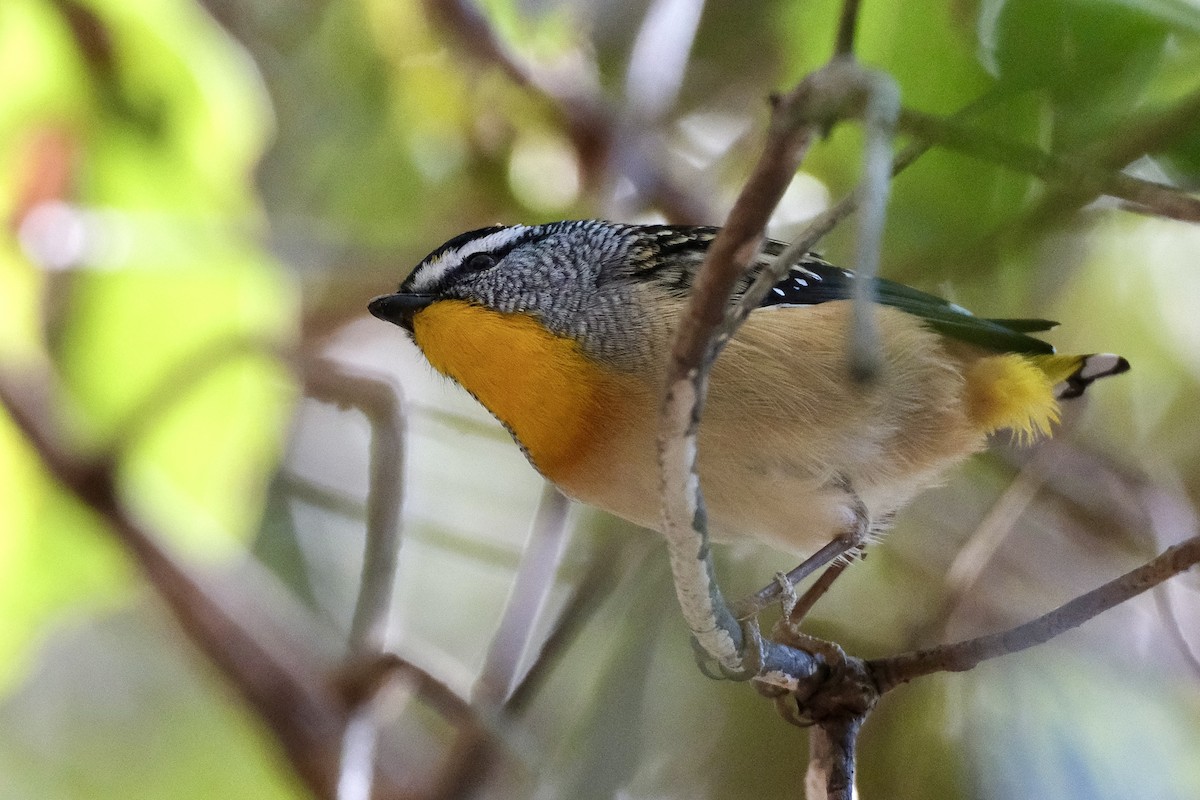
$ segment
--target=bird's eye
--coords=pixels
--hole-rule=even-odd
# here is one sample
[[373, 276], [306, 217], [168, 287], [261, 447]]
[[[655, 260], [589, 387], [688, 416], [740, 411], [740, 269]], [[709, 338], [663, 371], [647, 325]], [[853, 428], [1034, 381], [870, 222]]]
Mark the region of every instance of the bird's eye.
[[494, 266], [496, 262], [495, 258], [491, 254], [481, 252], [473, 254], [466, 259], [465, 264], [466, 268], [473, 271], [482, 271], [490, 268]]

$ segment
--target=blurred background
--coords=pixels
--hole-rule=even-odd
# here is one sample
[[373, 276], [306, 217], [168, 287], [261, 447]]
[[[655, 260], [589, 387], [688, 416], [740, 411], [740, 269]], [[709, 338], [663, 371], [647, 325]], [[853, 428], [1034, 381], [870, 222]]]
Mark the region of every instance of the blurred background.
[[[830, 0], [574, 0], [3, 0], [0, 4], [0, 371], [11, 376], [49, 363], [62, 388], [53, 414], [83, 454], [118, 443], [121, 496], [190, 569], [251, 595], [264, 617], [297, 619], [314, 652], [335, 649], [350, 627], [363, 555], [372, 429], [364, 415], [312, 384], [339, 384], [330, 366], [385, 376], [402, 392], [406, 422], [403, 533], [386, 645], [466, 698], [505, 640], [517, 697], [484, 721], [493, 745], [489, 768], [461, 783], [484, 797], [798, 797], [807, 739], [744, 685], [708, 681], [696, 670], [658, 537], [583, 507], [542, 531], [532, 579], [517, 581], [535, 513], [556, 508], [505, 432], [464, 393], [434, 375], [399, 330], [364, 315], [369, 297], [391, 290], [424, 255], [452, 235], [484, 225], [582, 217], [720, 224], [759, 150], [771, 91], [785, 89], [830, 57], [839, 4]], [[1001, 442], [919, 499], [816, 609], [810, 629], [869, 657], [1001, 629], [1040, 614], [1198, 532], [1194, 501], [1200, 486], [1200, 228], [968, 157], [932, 151], [895, 181], [882, 272], [992, 316], [1060, 319], [1049, 339], [1066, 352], [1119, 351], [1134, 367], [1070, 407], [1056, 440], [1025, 450]], [[0, 798], [294, 798], [307, 794], [265, 726], [182, 634], [100, 519], [55, 483], [10, 418], [0, 415]], [[1192, 798], [1200, 796], [1200, 589], [1194, 571], [1040, 648], [957, 675], [926, 678], [887, 697], [865, 728], [859, 770], [865, 798]], [[906, 105], [1104, 168], [1200, 189], [1200, 5], [1182, 0], [866, 0], [856, 52], [897, 79]], [[454, 724], [423, 700], [399, 697], [381, 713], [382, 748], [401, 783], [423, 797], [453, 769]], [[770, 232], [784, 239], [857, 183], [861, 128], [847, 122], [813, 150], [777, 212]], [[749, 545], [719, 549], [719, 570], [731, 597], [758, 588], [790, 558]], [[844, 225], [822, 245], [828, 259], [850, 263], [853, 225]], [[540, 612], [502, 626], [510, 597]]]

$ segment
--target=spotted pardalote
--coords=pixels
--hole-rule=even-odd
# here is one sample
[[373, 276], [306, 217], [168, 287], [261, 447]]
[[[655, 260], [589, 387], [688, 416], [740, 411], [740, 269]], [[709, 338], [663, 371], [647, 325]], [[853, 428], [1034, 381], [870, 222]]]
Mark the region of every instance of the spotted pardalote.
[[[882, 279], [875, 284], [883, 363], [875, 380], [865, 384], [853, 381], [846, 365], [852, 274], [809, 255], [796, 264], [731, 340], [714, 366], [700, 434], [699, 469], [714, 537], [754, 536], [797, 554], [810, 554], [865, 516], [876, 531], [915, 493], [937, 481], [947, 468], [984, 447], [988, 434], [1007, 429], [1024, 441], [1047, 434], [1058, 419], [1060, 400], [1078, 396], [1096, 379], [1128, 370], [1127, 361], [1114, 355], [1056, 355], [1050, 345], [1031, 335], [1054, 325], [1044, 320], [987, 319], [934, 296]], [[370, 312], [407, 330], [432, 366], [464, 387], [506, 426], [535, 468], [571, 496], [653, 529], [659, 522], [656, 428], [672, 338], [715, 228], [569, 221], [533, 226], [494, 226], [459, 235], [435, 250], [416, 267], [395, 293], [371, 301]], [[783, 245], [770, 240], [738, 293]]]

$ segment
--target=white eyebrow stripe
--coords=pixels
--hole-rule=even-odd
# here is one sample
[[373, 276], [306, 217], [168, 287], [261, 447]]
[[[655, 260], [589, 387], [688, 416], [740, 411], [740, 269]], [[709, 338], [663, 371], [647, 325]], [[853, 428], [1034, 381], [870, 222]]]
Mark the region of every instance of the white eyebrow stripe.
[[485, 235], [470, 241], [457, 248], [443, 253], [436, 258], [421, 264], [413, 274], [410, 290], [415, 293], [420, 293], [434, 287], [448, 274], [463, 263], [467, 257], [476, 253], [489, 251], [502, 248], [520, 237], [529, 229], [525, 226], [516, 225]]

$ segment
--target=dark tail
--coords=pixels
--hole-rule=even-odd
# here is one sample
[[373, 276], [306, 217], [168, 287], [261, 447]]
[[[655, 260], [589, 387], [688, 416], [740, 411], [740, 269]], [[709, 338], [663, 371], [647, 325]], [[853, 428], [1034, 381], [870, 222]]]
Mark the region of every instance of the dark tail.
[[1080, 357], [1079, 365], [1054, 388], [1057, 399], [1069, 399], [1081, 396], [1094, 381], [1109, 376], [1127, 372], [1130, 368], [1129, 362], [1123, 357], [1112, 354], [1091, 354]]

